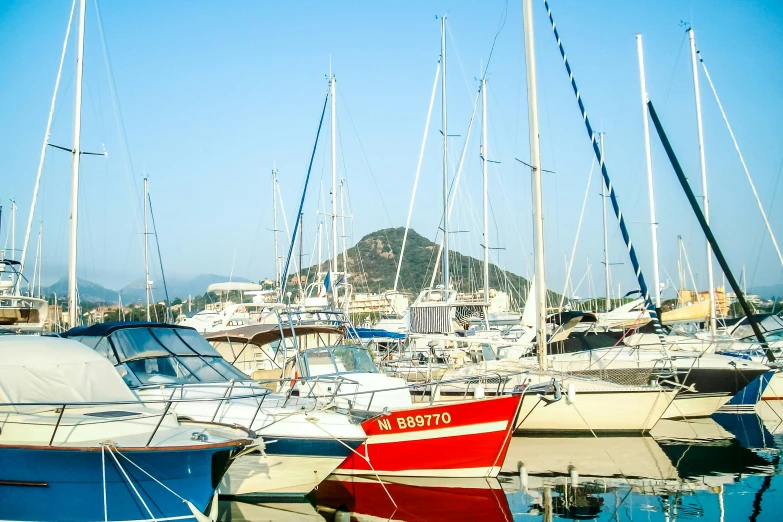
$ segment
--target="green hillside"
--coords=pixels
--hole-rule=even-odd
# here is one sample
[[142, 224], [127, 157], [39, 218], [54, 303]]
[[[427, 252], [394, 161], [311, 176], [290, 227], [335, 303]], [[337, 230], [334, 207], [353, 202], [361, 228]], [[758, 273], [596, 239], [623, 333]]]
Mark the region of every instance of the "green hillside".
[[[366, 235], [347, 251], [350, 280], [357, 292], [381, 292], [393, 289], [398, 259], [405, 229], [400, 227], [380, 230]], [[433, 268], [437, 259], [438, 245], [411, 229], [409, 231], [397, 289], [415, 294], [421, 289], [429, 286]], [[452, 285], [462, 292], [476, 291], [483, 288], [483, 272], [482, 261], [450, 250], [450, 269]], [[509, 292], [518, 303], [524, 301], [528, 284], [525, 278], [504, 270], [493, 264], [490, 267], [490, 287]], [[303, 269], [303, 274], [309, 274], [308, 281], [315, 280], [316, 267]], [[439, 269], [436, 278], [436, 285], [440, 281], [441, 275]], [[328, 263], [324, 263], [321, 269], [325, 272], [328, 268]], [[341, 253], [338, 258], [341, 268], [343, 257]]]

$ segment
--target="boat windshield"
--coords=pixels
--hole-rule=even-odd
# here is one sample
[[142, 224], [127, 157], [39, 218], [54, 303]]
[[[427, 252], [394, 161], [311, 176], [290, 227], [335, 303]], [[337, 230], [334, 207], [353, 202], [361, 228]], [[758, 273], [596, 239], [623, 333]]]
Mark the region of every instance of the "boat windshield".
[[193, 329], [162, 327], [145, 327], [121, 328], [104, 337], [85, 336], [77, 339], [94, 349], [106, 357], [116, 366], [126, 383], [131, 387], [153, 384], [182, 384], [227, 382], [233, 380], [239, 382], [250, 380], [249, 377], [224, 360], [210, 344]]
[[354, 373], [379, 373], [367, 349], [358, 346], [348, 345], [318, 348], [304, 351], [302, 355], [304, 361], [307, 374], [311, 377], [315, 376]]

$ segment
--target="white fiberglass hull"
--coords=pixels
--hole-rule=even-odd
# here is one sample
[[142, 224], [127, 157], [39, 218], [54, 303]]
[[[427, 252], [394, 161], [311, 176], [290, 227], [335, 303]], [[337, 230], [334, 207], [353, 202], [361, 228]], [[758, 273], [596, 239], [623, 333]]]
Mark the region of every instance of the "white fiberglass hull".
[[333, 457], [284, 455], [264, 455], [259, 452], [255, 452], [236, 459], [222, 480], [219, 490], [221, 496], [304, 496], [313, 490], [345, 460], [344, 456]]
[[[521, 404], [516, 433], [537, 432], [629, 432], [642, 433], [652, 429], [669, 406], [676, 392], [652, 389], [644, 390], [617, 389], [611, 390], [577, 391], [572, 402], [564, 392], [559, 401], [549, 403], [533, 394], [525, 396]], [[552, 398], [550, 393], [547, 399]]]
[[662, 417], [665, 419], [678, 419], [687, 418], [708, 417], [728, 402], [732, 396], [724, 395], [712, 395], [706, 394], [702, 396], [694, 396], [691, 394], [680, 394], [667, 409]]

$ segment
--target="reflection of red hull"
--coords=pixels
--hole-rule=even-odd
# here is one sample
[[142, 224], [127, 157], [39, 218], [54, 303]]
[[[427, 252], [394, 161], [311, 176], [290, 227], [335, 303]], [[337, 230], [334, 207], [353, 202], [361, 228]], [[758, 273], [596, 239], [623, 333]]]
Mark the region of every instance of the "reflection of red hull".
[[335, 473], [344, 474], [385, 475], [431, 477], [495, 477], [500, 470], [510, 443], [511, 434], [522, 396], [507, 396], [496, 398], [450, 402], [444, 404], [418, 406], [394, 411], [387, 415], [365, 421], [362, 425], [369, 438], [356, 452], [367, 457], [368, 461], [356, 454], [351, 454]]
[[[417, 483], [401, 483], [401, 479], [384, 480], [385, 490], [377, 480], [369, 477], [334, 477], [322, 482], [316, 492], [317, 509], [322, 512], [337, 510], [354, 514], [351, 519], [394, 520], [410, 522], [441, 520], [454, 521], [511, 522], [513, 518], [505, 495], [496, 479], [415, 479]], [[398, 507], [393, 505], [389, 497], [393, 498]]]

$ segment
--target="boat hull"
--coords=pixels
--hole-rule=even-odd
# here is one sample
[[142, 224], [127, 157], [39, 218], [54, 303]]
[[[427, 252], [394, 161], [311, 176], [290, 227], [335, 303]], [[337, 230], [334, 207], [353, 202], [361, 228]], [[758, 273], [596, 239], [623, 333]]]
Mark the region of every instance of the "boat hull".
[[384, 478], [382, 484], [375, 477], [331, 477], [316, 491], [315, 500], [320, 512], [334, 515], [334, 520], [358, 520], [362, 521], [401, 520], [416, 522], [447, 520], [451, 522], [480, 520], [484, 522], [497, 521], [511, 521], [513, 517], [506, 497], [497, 479]]
[[643, 433], [652, 429], [669, 406], [676, 392], [666, 391], [661, 389], [637, 390], [626, 390], [620, 389], [615, 391], [599, 390], [595, 391], [579, 390], [575, 395], [573, 403], [564, 392], [559, 400], [552, 402], [551, 393], [546, 397], [549, 401], [540, 398], [536, 395], [526, 394], [522, 402], [516, 428], [516, 433], [571, 432]]
[[361, 424], [368, 436], [368, 440], [335, 471], [339, 474], [424, 477], [496, 477], [505, 457], [521, 399], [519, 395], [503, 397], [441, 403], [398, 409], [387, 414], [367, 420]]
[[[104, 520], [104, 469], [107, 521], [169, 520], [175, 517], [193, 517], [191, 510], [182, 500], [134, 466], [129, 460], [193, 505], [198, 511], [205, 511], [220, 480], [240, 447], [236, 442], [221, 444], [183, 447], [121, 448], [113, 452], [122, 466], [122, 471], [107, 450], [102, 452], [100, 447], [78, 448], [23, 446], [0, 446], [0, 519], [20, 521], [89, 521]], [[129, 476], [138, 496], [125, 478], [125, 472]], [[144, 505], [153, 513], [151, 517]]]
[[241, 456], [235, 460], [222, 480], [219, 490], [221, 497], [238, 497], [245, 499], [259, 496], [267, 500], [271, 497], [300, 497], [308, 494], [332, 473], [346, 458], [350, 453], [361, 445], [364, 439], [359, 440], [326, 438], [321, 439], [303, 438], [276, 438], [269, 441], [264, 452], [257, 451]]

